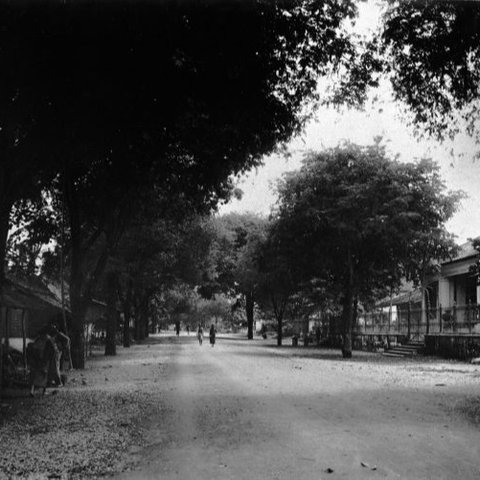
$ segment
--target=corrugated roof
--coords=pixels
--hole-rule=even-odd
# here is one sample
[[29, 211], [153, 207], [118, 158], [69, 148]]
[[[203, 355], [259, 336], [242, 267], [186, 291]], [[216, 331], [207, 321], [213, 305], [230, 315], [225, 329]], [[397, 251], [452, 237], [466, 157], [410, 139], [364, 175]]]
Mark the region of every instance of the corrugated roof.
[[422, 294], [421, 290], [417, 289], [409, 292], [404, 292], [397, 295], [391, 298], [387, 298], [377, 303], [375, 306], [379, 308], [384, 308], [386, 307], [404, 304], [411, 303], [411, 304], [421, 302], [422, 298]]
[[31, 295], [30, 294], [26, 294], [19, 290], [14, 287], [16, 286], [9, 284], [4, 284], [3, 292], [0, 298], [0, 305], [3, 307], [23, 309], [32, 310], [40, 310], [44, 308], [45, 304], [41, 302]]
[[5, 307], [32, 310], [40, 310], [57, 309], [61, 310], [62, 307], [61, 302], [47, 287], [39, 277], [21, 278], [8, 276], [5, 281], [0, 304]]
[[[7, 275], [4, 287], [3, 295], [0, 298], [0, 306], [4, 306], [10, 308], [14, 308], [30, 310], [40, 310], [55, 309], [62, 310], [61, 291], [60, 287], [50, 282], [46, 282], [40, 277], [22, 277]], [[71, 312], [68, 291], [68, 285], [65, 285], [65, 310], [70, 313]], [[97, 299], [92, 299], [90, 304], [106, 308], [106, 303]]]

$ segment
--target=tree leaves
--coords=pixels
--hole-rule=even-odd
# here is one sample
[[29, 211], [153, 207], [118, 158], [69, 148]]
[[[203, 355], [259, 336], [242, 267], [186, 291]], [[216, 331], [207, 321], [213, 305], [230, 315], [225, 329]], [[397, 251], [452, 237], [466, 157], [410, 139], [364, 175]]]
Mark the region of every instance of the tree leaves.
[[332, 288], [341, 291], [353, 260], [356, 294], [367, 298], [379, 289], [396, 288], [404, 275], [419, 281], [428, 260], [447, 257], [453, 247], [452, 239], [445, 230], [445, 223], [455, 210], [460, 193], [447, 193], [434, 162], [424, 161], [417, 164], [402, 164], [388, 159], [382, 146], [377, 144], [369, 147], [346, 145], [307, 157], [301, 169], [285, 178], [279, 185], [280, 202], [275, 218], [279, 241], [286, 245], [295, 245], [296, 263], [304, 265], [303, 277], [308, 279], [315, 275], [333, 280]]
[[368, 92], [377, 87], [380, 79], [385, 78], [390, 81], [395, 99], [405, 106], [408, 117], [419, 133], [425, 133], [438, 139], [453, 138], [460, 132], [465, 132], [480, 142], [479, 108], [480, 102], [480, 8], [479, 2], [392, 0], [383, 5], [382, 21], [371, 39], [360, 41], [348, 52], [348, 60], [336, 85], [331, 99], [334, 103], [358, 106], [365, 104]]

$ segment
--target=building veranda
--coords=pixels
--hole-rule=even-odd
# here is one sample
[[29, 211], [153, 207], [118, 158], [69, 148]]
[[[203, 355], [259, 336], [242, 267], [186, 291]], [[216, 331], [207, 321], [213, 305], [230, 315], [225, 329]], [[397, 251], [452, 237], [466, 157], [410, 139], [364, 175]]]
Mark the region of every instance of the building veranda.
[[480, 286], [477, 273], [472, 272], [472, 266], [479, 260], [479, 253], [473, 246], [472, 242], [467, 242], [459, 247], [458, 253], [455, 257], [440, 263], [437, 273], [427, 277], [425, 284], [415, 290], [410, 284], [396, 295], [377, 303], [375, 310], [359, 314], [355, 330], [358, 344], [365, 345], [405, 343], [412, 341], [424, 343], [426, 353], [465, 359], [480, 356]]

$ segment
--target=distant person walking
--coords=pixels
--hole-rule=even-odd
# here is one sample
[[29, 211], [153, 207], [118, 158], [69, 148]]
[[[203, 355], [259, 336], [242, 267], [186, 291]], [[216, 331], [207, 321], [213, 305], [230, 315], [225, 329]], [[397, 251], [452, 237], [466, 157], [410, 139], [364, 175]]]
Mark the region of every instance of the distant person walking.
[[180, 330], [180, 323], [176, 323], [176, 335], [179, 336]]
[[199, 342], [200, 347], [201, 346], [203, 342], [203, 330], [201, 326], [202, 325], [199, 325], [197, 333], [197, 337]]
[[209, 334], [210, 342], [211, 346], [214, 347], [216, 336], [216, 331], [214, 326], [212, 323]]
[[189, 335], [190, 331], [190, 327], [188, 324], [186, 328], [187, 332], [187, 335]]

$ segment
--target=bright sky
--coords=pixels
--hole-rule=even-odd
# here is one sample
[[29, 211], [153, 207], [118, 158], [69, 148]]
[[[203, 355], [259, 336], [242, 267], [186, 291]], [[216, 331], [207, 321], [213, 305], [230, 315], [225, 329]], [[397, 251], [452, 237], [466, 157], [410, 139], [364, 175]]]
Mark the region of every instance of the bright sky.
[[[343, 139], [365, 145], [373, 143], [374, 137], [381, 135], [393, 156], [398, 153], [404, 162], [424, 157], [433, 158], [440, 165], [442, 176], [450, 190], [462, 190], [469, 196], [463, 201], [459, 210], [447, 225], [448, 230], [455, 234], [459, 243], [480, 235], [480, 162], [472, 160], [479, 146], [475, 146], [473, 139], [468, 137], [457, 138], [453, 143], [447, 142], [442, 145], [433, 141], [417, 141], [401, 116], [398, 108], [390, 98], [390, 92], [387, 85], [377, 93], [380, 98], [380, 102], [364, 111], [350, 111], [338, 112], [331, 108], [321, 108], [300, 137], [292, 140], [289, 146], [290, 158], [286, 159], [281, 155], [275, 155], [265, 158], [264, 165], [239, 179], [238, 185], [244, 192], [243, 200], [234, 200], [220, 208], [220, 213], [248, 211], [268, 215], [270, 208], [276, 201], [274, 185], [284, 172], [298, 169], [306, 152], [337, 146]], [[375, 23], [379, 13], [371, 3], [362, 10], [360, 20], [357, 24], [363, 31]]]

